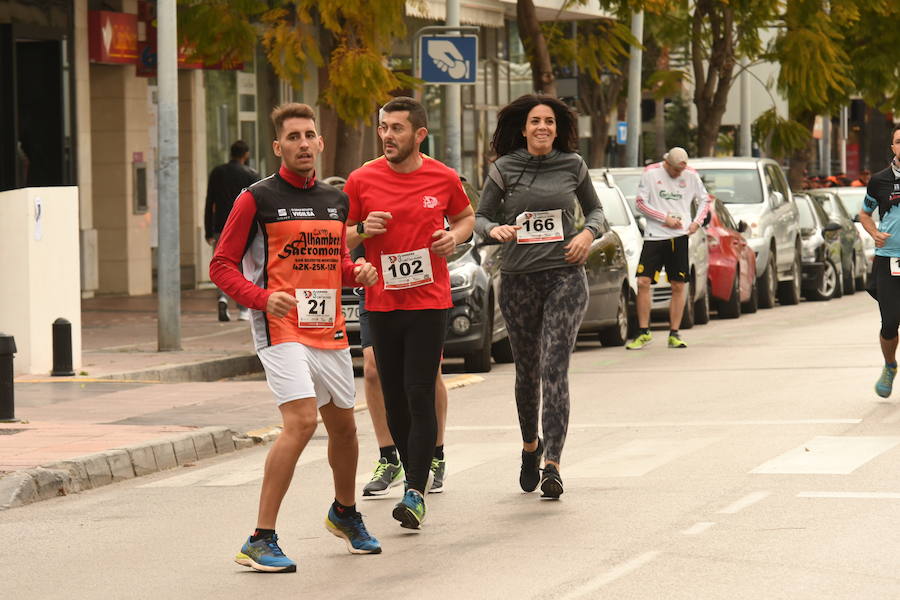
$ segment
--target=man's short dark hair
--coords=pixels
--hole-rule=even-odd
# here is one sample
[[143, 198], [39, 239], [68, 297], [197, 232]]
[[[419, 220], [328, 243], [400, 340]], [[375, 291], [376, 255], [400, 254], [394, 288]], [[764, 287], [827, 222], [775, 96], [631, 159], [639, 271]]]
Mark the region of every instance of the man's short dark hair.
[[250, 149], [248, 144], [242, 140], [237, 140], [231, 145], [230, 152], [230, 159], [241, 159], [248, 153]]
[[315, 122], [315, 112], [313, 108], [307, 104], [291, 102], [280, 105], [274, 108], [271, 114], [271, 119], [275, 132], [276, 139], [280, 138], [283, 128], [284, 121], [291, 118], [304, 118], [309, 119]]
[[412, 97], [394, 97], [382, 107], [382, 111], [386, 113], [404, 111], [408, 111], [410, 122], [416, 130], [420, 128], [427, 128], [427, 114], [423, 105]]

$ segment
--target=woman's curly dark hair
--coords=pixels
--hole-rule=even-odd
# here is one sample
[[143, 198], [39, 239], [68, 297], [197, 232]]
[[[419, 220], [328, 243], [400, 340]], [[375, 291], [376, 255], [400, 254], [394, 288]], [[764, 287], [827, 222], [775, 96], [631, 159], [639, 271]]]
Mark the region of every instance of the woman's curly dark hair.
[[553, 142], [553, 147], [561, 151], [574, 152], [577, 148], [576, 118], [570, 107], [556, 97], [544, 95], [528, 94], [518, 98], [499, 111], [497, 118], [497, 125], [491, 141], [491, 148], [498, 157], [511, 152], [517, 149], [526, 147], [526, 141], [522, 133], [528, 115], [535, 106], [543, 104], [548, 106], [553, 110], [556, 121], [557, 136]]

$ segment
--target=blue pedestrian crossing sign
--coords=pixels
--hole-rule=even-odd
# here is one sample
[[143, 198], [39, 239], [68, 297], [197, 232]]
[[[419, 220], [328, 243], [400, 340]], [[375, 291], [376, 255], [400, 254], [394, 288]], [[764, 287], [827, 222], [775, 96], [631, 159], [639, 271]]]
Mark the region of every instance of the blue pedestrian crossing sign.
[[468, 35], [464, 36], [428, 36], [420, 38], [420, 49], [421, 79], [428, 83], [445, 84], [459, 83], [464, 84], [472, 84], [476, 82], [478, 53], [477, 44], [477, 36]]

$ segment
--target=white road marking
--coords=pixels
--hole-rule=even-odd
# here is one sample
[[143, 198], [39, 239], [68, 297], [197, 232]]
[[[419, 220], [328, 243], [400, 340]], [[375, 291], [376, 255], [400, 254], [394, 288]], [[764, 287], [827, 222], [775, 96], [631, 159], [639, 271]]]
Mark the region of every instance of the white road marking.
[[620, 446], [593, 456], [588, 459], [566, 465], [565, 474], [566, 478], [631, 477], [639, 477], [681, 457], [690, 454], [715, 442], [719, 438], [691, 438], [687, 439], [640, 439], [631, 441]]
[[703, 533], [712, 527], [717, 523], [714, 522], [699, 522], [686, 529], [681, 532], [684, 535], [698, 535]]
[[[571, 423], [568, 430], [579, 429], [608, 429], [631, 428], [672, 427], [747, 426], [787, 426], [810, 425], [850, 425], [862, 423], [862, 419], [798, 419], [794, 420], [770, 420], [696, 421], [670, 421], [630, 422], [587, 424]], [[518, 425], [497, 425], [446, 426], [446, 431], [519, 431]]]
[[[234, 460], [230, 460], [207, 467], [194, 467], [177, 475], [138, 486], [142, 488], [162, 488], [196, 486], [208, 487], [235, 486], [251, 483], [262, 479], [264, 470], [265, 456], [254, 455]], [[327, 458], [327, 445], [315, 445], [306, 447], [298, 462], [297, 467]]]
[[602, 587], [640, 568], [655, 559], [661, 553], [658, 551], [649, 551], [615, 567], [603, 574], [589, 581], [566, 594], [559, 600], [572, 600], [578, 598], [588, 597]]
[[879, 499], [900, 500], [900, 493], [892, 492], [822, 492], [808, 491], [798, 493], [796, 497], [805, 498], [840, 499]]
[[772, 493], [769, 491], [758, 491], [747, 495], [724, 508], [718, 511], [719, 514], [735, 514], [748, 507], [768, 497]]
[[789, 451], [753, 469], [750, 473], [763, 474], [848, 474], [900, 443], [900, 437], [850, 436], [818, 436], [805, 444]]

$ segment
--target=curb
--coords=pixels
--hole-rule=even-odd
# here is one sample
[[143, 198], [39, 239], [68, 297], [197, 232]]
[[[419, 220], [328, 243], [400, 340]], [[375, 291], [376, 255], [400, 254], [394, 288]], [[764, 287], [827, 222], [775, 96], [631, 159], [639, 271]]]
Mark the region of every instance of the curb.
[[156, 381], [164, 383], [201, 382], [209, 382], [236, 376], [262, 372], [263, 368], [256, 353], [250, 353], [194, 362], [114, 374], [97, 377], [99, 379], [134, 380]]
[[113, 483], [183, 466], [192, 466], [199, 460], [254, 446], [254, 439], [234, 432], [226, 426], [203, 427], [194, 431], [132, 446], [118, 448], [61, 461], [13, 473], [0, 479], [0, 510], [18, 507], [39, 501], [101, 487]]

